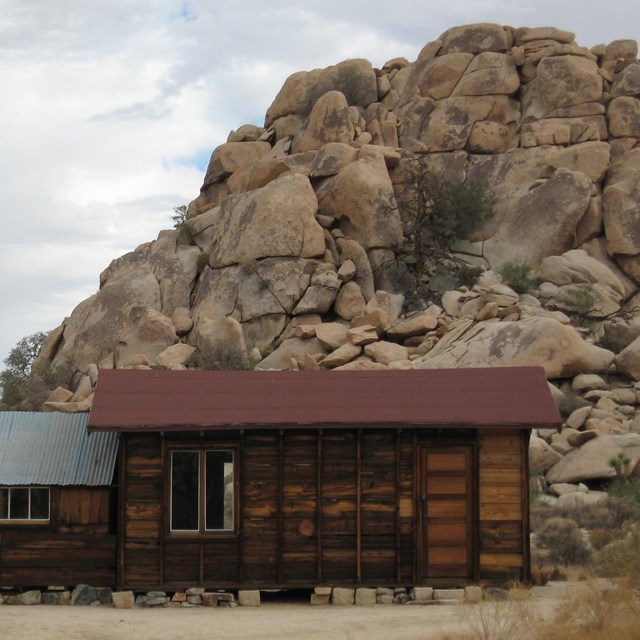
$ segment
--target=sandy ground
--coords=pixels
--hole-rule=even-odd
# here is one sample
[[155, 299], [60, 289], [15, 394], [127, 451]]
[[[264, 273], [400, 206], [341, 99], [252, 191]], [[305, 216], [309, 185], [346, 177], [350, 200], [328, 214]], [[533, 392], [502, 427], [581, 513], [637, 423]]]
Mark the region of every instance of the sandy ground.
[[[314, 607], [302, 602], [268, 602], [257, 608], [140, 609], [118, 610], [111, 607], [29, 606], [0, 605], [0, 640], [211, 640], [217, 638], [228, 640], [258, 639], [263, 640], [378, 640], [437, 640], [443, 633], [466, 630], [464, 610], [477, 605], [449, 604], [389, 606]], [[529, 602], [534, 611], [534, 620], [549, 616], [571, 587], [568, 583], [552, 583], [546, 587], [533, 589]]]

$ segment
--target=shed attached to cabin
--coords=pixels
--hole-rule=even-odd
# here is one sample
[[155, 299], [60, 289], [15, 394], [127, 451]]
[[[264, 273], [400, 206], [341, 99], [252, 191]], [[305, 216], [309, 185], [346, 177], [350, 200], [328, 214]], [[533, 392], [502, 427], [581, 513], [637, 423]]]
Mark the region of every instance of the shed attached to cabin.
[[87, 434], [88, 414], [0, 412], [0, 585], [25, 586], [90, 584], [96, 586], [110, 586], [116, 583], [116, 545], [117, 489], [113, 484], [118, 442], [117, 433]]
[[101, 370], [88, 430], [121, 434], [117, 558], [117, 585], [122, 588], [171, 590], [194, 586], [213, 588], [281, 588], [329, 586], [459, 585], [481, 581], [528, 580], [529, 574], [528, 501], [528, 440], [531, 427], [558, 427], [561, 421], [540, 367], [404, 371], [284, 372]]

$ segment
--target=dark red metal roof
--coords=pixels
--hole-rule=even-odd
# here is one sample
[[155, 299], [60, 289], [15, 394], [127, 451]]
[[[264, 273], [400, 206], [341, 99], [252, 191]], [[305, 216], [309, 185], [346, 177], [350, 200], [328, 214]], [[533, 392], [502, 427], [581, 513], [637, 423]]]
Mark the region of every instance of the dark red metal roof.
[[523, 428], [561, 425], [561, 418], [550, 394], [542, 367], [505, 368], [316, 372], [115, 370], [101, 370], [89, 422], [89, 431], [162, 431], [273, 427], [388, 427], [411, 426], [473, 427], [488, 426]]

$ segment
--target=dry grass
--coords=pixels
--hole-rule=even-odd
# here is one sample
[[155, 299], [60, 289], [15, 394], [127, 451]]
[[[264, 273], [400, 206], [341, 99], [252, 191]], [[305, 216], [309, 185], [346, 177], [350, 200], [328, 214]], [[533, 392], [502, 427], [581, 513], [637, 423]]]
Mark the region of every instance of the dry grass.
[[508, 600], [496, 600], [492, 599], [476, 604], [466, 604], [462, 609], [462, 622], [466, 629], [458, 632], [449, 632], [438, 636], [438, 640], [520, 640], [524, 637], [532, 619], [532, 614], [530, 606], [530, 592], [526, 589], [516, 586], [510, 590]]
[[578, 590], [565, 602], [561, 603], [554, 619], [550, 622], [543, 624], [537, 636], [537, 640], [619, 640], [640, 640], [640, 627], [637, 620], [640, 615], [640, 601], [636, 592], [622, 584], [603, 589], [593, 580], [587, 588]]

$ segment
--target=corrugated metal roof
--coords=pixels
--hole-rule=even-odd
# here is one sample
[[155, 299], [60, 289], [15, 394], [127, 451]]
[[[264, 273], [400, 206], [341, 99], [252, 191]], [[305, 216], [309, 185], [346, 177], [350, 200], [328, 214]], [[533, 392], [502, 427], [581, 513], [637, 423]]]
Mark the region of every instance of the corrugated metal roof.
[[397, 427], [404, 425], [417, 425], [450, 427], [497, 426], [520, 428], [560, 425], [561, 420], [541, 367], [392, 371], [292, 372], [222, 371], [101, 370], [89, 423], [90, 431], [146, 431], [248, 428], [265, 426], [294, 427], [344, 427], [355, 426]]
[[116, 433], [101, 433], [89, 434], [87, 430], [88, 413], [67, 414], [63, 413], [0, 412], [0, 485], [74, 485], [99, 486], [111, 484], [116, 461], [118, 437]]

